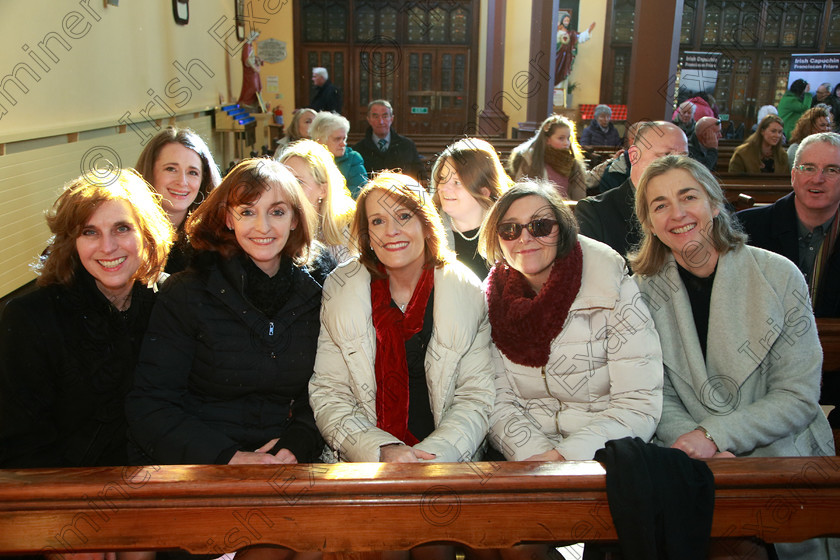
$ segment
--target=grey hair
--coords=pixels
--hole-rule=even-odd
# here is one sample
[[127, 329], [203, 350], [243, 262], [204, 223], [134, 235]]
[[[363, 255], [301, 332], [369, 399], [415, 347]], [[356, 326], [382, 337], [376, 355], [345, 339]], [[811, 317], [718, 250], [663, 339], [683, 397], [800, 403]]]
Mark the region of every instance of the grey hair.
[[812, 144], [820, 142], [828, 144], [836, 148], [840, 149], [840, 134], [832, 132], [823, 132], [810, 135], [803, 139], [797, 150], [794, 158], [793, 167], [797, 167], [806, 148]]
[[389, 109], [390, 114], [393, 115], [393, 108], [390, 102], [384, 99], [378, 99], [371, 101], [368, 105], [368, 109], [367, 113], [369, 114], [373, 106], [380, 105], [384, 106]]
[[682, 108], [687, 105], [691, 107], [691, 113], [692, 117], [693, 117], [696, 111], [696, 104], [690, 101], [685, 101], [679, 105], [679, 108]]
[[612, 109], [607, 105], [603, 104], [600, 104], [595, 107], [593, 116], [597, 119], [600, 114], [606, 113], [610, 119], [612, 115]]
[[312, 69], [312, 73], [318, 75], [322, 76], [324, 79], [328, 79], [328, 72], [326, 68], [322, 67], [315, 67]]
[[826, 88], [827, 92], [831, 93], [831, 84], [827, 82], [823, 83], [821, 83], [817, 88], [822, 87]]
[[319, 142], [325, 143], [332, 132], [338, 129], [343, 129], [345, 133], [349, 133], [350, 128], [350, 124], [349, 120], [342, 116], [331, 112], [322, 111], [317, 113], [310, 126], [309, 132], [310, 138]]

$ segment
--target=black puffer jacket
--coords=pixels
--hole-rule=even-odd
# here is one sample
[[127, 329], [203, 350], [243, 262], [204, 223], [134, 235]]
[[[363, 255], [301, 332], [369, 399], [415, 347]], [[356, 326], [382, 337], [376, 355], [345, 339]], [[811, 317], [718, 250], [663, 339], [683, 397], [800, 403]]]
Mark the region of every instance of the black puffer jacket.
[[155, 292], [135, 283], [130, 308], [122, 313], [114, 308], [96, 286], [93, 278], [80, 266], [71, 286], [49, 285], [9, 302], [0, 320], [0, 468], [112, 466], [126, 465], [126, 422], [124, 410], [125, 396], [131, 388], [133, 373], [154, 302]]
[[196, 255], [191, 268], [170, 278], [159, 295], [135, 375], [135, 386], [126, 403], [131, 438], [138, 448], [131, 450], [133, 461], [173, 464], [227, 464], [237, 451], [253, 451], [274, 438], [280, 438], [277, 448], [288, 448], [300, 462], [313, 462], [320, 453], [323, 445], [308, 400], [307, 385], [312, 374], [320, 325], [321, 286], [305, 271], [284, 260], [280, 267], [287, 267], [292, 282], [286, 294], [277, 294], [286, 301], [273, 317], [267, 317], [245, 298], [246, 269], [241, 258], [222, 259], [216, 252]]

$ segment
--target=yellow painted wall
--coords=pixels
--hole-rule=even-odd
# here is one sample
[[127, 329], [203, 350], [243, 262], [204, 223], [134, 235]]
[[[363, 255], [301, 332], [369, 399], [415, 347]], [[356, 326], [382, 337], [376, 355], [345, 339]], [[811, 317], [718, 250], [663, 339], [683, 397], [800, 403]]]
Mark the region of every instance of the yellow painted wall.
[[[508, 0], [507, 5], [506, 18], [504, 98], [504, 110], [509, 117], [509, 129], [518, 126], [518, 122], [526, 121], [526, 98], [521, 95], [523, 88], [517, 86], [526, 77], [522, 74], [535, 71], [529, 67], [529, 47], [531, 24], [531, 2]], [[587, 27], [592, 21], [596, 21], [596, 27], [590, 40], [578, 47], [578, 54], [573, 69], [571, 80], [579, 84], [573, 98], [574, 105], [599, 102], [605, 24], [606, 20], [607, 0], [581, 0], [579, 21], [582, 28]]]
[[179, 26], [173, 20], [171, 2], [159, 0], [151, 2], [122, 1], [118, 7], [104, 6], [102, 0], [0, 0], [0, 101], [0, 143], [114, 125], [121, 120], [135, 122], [142, 120], [141, 111], [155, 119], [214, 107], [227, 95], [229, 67], [235, 72], [242, 72], [228, 61], [231, 57], [220, 39], [231, 27], [233, 3], [227, 0], [206, 0], [191, 3], [191, 20], [187, 26]]
[[[279, 104], [282, 108], [285, 115], [290, 115], [296, 106], [294, 88], [295, 84], [294, 63], [293, 6], [290, 0], [266, 0], [258, 2], [253, 2], [253, 24], [261, 33], [257, 41], [258, 46], [257, 53], [259, 57], [259, 42], [267, 39], [272, 38], [286, 43], [287, 56], [283, 61], [271, 64], [265, 63], [261, 70], [261, 75], [263, 86], [263, 101], [273, 107]], [[274, 76], [278, 78], [279, 87], [277, 92], [267, 91], [268, 76]], [[234, 95], [238, 95], [238, 88]]]
[[570, 80], [576, 82], [578, 86], [573, 95], [573, 104], [598, 104], [600, 99], [600, 88], [606, 24], [607, 0], [581, 0], [580, 5], [579, 27], [584, 30], [594, 21], [596, 26], [589, 41], [579, 46]]
[[514, 88], [514, 77], [524, 72], [529, 72], [529, 50], [531, 19], [531, 2], [508, 1], [506, 15], [505, 52], [504, 79], [504, 101], [503, 105], [505, 113], [509, 116], [509, 123], [508, 136], [510, 136], [510, 127], [517, 127], [518, 123], [526, 120], [527, 99], [518, 93], [521, 89]]

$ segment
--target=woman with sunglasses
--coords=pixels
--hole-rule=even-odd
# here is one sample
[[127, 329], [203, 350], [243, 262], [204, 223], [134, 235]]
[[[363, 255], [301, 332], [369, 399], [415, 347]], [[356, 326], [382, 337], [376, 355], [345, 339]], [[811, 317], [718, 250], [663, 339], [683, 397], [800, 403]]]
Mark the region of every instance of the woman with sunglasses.
[[633, 436], [651, 439], [662, 409], [662, 363], [658, 337], [646, 305], [640, 300], [638, 289], [626, 272], [623, 258], [607, 246], [578, 234], [574, 218], [556, 190], [544, 183], [524, 181], [505, 193], [491, 210], [481, 229], [479, 249], [494, 264], [485, 286], [497, 365], [495, 407], [491, 417], [490, 442], [509, 460], [543, 461], [590, 460], [607, 440]]

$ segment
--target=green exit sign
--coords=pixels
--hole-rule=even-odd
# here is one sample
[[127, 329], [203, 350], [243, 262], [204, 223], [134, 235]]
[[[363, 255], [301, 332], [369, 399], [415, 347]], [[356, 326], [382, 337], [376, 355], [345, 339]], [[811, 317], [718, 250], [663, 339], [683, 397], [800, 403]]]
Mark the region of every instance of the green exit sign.
[[428, 114], [429, 110], [428, 107], [411, 107], [411, 113], [414, 114]]
[[729, 115], [727, 114], [720, 114], [719, 117], [721, 121], [728, 121], [729, 119]]

